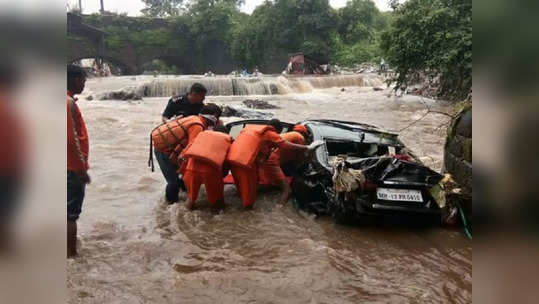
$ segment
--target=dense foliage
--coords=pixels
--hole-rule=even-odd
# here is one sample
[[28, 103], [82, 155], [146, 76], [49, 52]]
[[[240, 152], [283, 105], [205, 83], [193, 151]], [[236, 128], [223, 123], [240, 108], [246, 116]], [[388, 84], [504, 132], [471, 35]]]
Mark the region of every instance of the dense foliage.
[[327, 0], [280, 0], [266, 1], [257, 7], [250, 16], [239, 11], [242, 0], [144, 0], [146, 7], [143, 11], [144, 17], [130, 17], [119, 15], [102, 16], [98, 14], [86, 17], [87, 22], [103, 29], [109, 33], [106, 38], [107, 50], [113, 54], [127, 45], [136, 46], [136, 55], [141, 57], [152, 49], [159, 48], [163, 50], [156, 58], [162, 60], [158, 65], [145, 62], [146, 66], [162, 67], [164, 62], [185, 72], [204, 72], [214, 67], [207, 63], [208, 56], [219, 56], [232, 62], [234, 67], [251, 69], [257, 66], [264, 72], [280, 72], [286, 64], [288, 54], [300, 51], [317, 59], [345, 65], [375, 60], [381, 55], [377, 46], [380, 32], [388, 26], [388, 14], [380, 13], [371, 0], [350, 0], [346, 7], [337, 10], [332, 8]]
[[413, 83], [419, 78], [425, 77], [437, 83], [439, 96], [451, 99], [465, 99], [470, 92], [472, 84], [472, 0], [409, 0], [395, 9], [390, 29], [381, 36], [381, 47], [385, 53], [390, 64], [396, 68], [395, 80], [398, 87], [405, 87]]
[[111, 57], [120, 54], [125, 55], [126, 46], [132, 46], [135, 58], [146, 61], [139, 63], [146, 69], [155, 69], [161, 72], [190, 73], [203, 73], [209, 70], [222, 73], [237, 69], [258, 67], [263, 73], [278, 73], [286, 66], [288, 54], [300, 51], [318, 60], [346, 66], [364, 62], [377, 62], [383, 57], [395, 71], [394, 80], [399, 88], [405, 87], [424, 77], [437, 82], [440, 96], [453, 99], [464, 99], [471, 89], [472, 81], [472, 8], [471, 0], [409, 0], [400, 5], [398, 0], [389, 0], [393, 11], [383, 13], [378, 10], [372, 0], [349, 0], [344, 8], [333, 9], [327, 0], [267, 0], [257, 7], [251, 15], [240, 12], [239, 7], [244, 0], [144, 0], [146, 7], [143, 11], [145, 17], [129, 17], [122, 15], [93, 15], [85, 17], [85, 21], [107, 31], [106, 48]]

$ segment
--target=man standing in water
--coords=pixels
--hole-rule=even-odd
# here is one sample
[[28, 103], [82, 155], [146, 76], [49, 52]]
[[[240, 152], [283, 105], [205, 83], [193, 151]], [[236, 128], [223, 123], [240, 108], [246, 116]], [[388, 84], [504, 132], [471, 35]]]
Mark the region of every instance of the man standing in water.
[[162, 115], [162, 119], [163, 123], [168, 122], [171, 118], [176, 117], [183, 116], [198, 115], [202, 109], [204, 105], [203, 101], [204, 101], [207, 90], [202, 84], [198, 83], [194, 83], [191, 87], [189, 93], [185, 95], [179, 96], [174, 96], [169, 100], [167, 105]]
[[[204, 105], [203, 101], [204, 101], [207, 90], [201, 83], [194, 83], [191, 87], [188, 94], [179, 96], [172, 96], [169, 100], [167, 105], [162, 115], [162, 122], [166, 123], [175, 118], [185, 117], [193, 115], [199, 115]], [[160, 169], [167, 180], [167, 200], [169, 204], [177, 202], [177, 192], [181, 189], [185, 191], [185, 185], [182, 179], [179, 178], [177, 173], [178, 169], [177, 165], [169, 160], [169, 154], [161, 151], [155, 150], [155, 155], [160, 165]]]
[[178, 175], [181, 162], [181, 158], [178, 158], [185, 146], [193, 141], [196, 136], [201, 132], [209, 128], [213, 128], [217, 123], [222, 111], [220, 107], [214, 104], [206, 104], [202, 109], [199, 115], [191, 115], [177, 119], [178, 128], [184, 129], [182, 137], [177, 137], [180, 135], [175, 135], [174, 131], [169, 132], [164, 135], [158, 128], [165, 126], [168, 130], [172, 130], [169, 124], [162, 125], [151, 132], [158, 138], [163, 137], [167, 145], [161, 146], [157, 142], [155, 137], [153, 140], [155, 147], [154, 153], [167, 184], [165, 192], [166, 201], [170, 204], [176, 203], [178, 200], [179, 189], [186, 190], [183, 180]]
[[88, 136], [84, 120], [76, 102], [77, 100], [74, 96], [81, 93], [84, 89], [86, 78], [86, 73], [82, 68], [74, 65], [68, 65], [67, 68], [67, 254], [68, 258], [77, 255], [76, 241], [77, 229], [77, 221], [81, 212], [83, 200], [84, 200], [86, 184], [90, 184], [90, 178], [88, 174], [89, 164], [88, 165], [89, 145]]

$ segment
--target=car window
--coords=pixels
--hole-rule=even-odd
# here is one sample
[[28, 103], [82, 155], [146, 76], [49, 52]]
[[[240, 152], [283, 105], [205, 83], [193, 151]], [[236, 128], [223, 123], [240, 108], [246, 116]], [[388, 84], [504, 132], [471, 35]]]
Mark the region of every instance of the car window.
[[328, 156], [332, 156], [345, 155], [352, 159], [357, 158], [361, 158], [381, 156], [385, 155], [389, 153], [389, 149], [387, 145], [380, 145], [372, 143], [362, 143], [351, 141], [347, 141], [325, 138]]
[[[230, 128], [229, 135], [230, 135], [234, 138], [236, 138], [239, 134], [243, 128], [245, 128], [246, 125], [253, 124], [265, 124], [266, 122], [261, 121], [259, 122], [253, 122], [237, 124], [230, 126]], [[288, 124], [283, 124], [283, 131], [280, 133], [283, 133], [288, 132], [292, 130], [293, 126]]]
[[244, 127], [244, 124], [237, 124], [239, 125], [235, 125], [231, 126], [229, 133], [233, 138], [236, 138]]

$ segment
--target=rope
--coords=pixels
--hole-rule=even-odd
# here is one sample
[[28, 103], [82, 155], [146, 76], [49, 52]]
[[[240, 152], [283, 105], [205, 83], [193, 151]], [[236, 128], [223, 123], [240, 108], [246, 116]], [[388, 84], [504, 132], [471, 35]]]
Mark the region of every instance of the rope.
[[469, 232], [469, 227], [463, 210], [460, 204], [458, 203], [457, 202], [459, 212], [461, 216], [461, 220], [462, 219], [465, 231], [466, 234], [469, 239], [472, 240], [472, 235], [470, 231]]
[[152, 168], [151, 169], [151, 172], [154, 172], [154, 168], [153, 153], [153, 140], [152, 136], [153, 130], [152, 133], [150, 135], [150, 139], [149, 154], [148, 167]]

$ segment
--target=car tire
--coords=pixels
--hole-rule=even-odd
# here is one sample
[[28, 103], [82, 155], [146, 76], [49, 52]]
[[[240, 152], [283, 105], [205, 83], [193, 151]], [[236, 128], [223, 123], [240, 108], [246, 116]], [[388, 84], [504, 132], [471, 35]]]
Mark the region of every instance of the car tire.
[[355, 223], [354, 211], [349, 208], [345, 208], [347, 207], [340, 204], [336, 204], [333, 209], [332, 212], [332, 217], [335, 223], [342, 225], [351, 225]]

